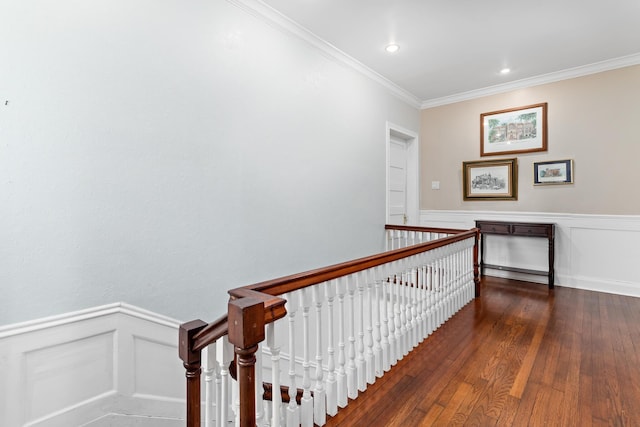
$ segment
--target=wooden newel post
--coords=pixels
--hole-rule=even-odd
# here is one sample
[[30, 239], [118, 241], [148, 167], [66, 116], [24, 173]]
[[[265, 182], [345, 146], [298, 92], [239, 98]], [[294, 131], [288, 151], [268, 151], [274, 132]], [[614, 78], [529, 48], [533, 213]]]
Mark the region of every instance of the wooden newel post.
[[480, 284], [481, 284], [479, 272], [479, 254], [480, 234], [480, 230], [476, 228], [474, 250], [474, 257], [473, 262], [475, 290], [475, 297], [480, 297]]
[[255, 368], [256, 358], [255, 354], [258, 349], [258, 344], [265, 339], [265, 309], [264, 302], [255, 298], [248, 297], [230, 301], [228, 305], [228, 339], [234, 345], [237, 358], [237, 375], [239, 384], [240, 402], [240, 427], [255, 427], [256, 406], [255, 391]]
[[201, 404], [200, 393], [201, 361], [201, 351], [192, 351], [193, 338], [195, 334], [204, 328], [208, 324], [201, 320], [195, 320], [182, 324], [179, 329], [179, 355], [186, 370], [186, 380], [187, 384], [186, 397], [186, 427], [200, 427], [200, 408]]

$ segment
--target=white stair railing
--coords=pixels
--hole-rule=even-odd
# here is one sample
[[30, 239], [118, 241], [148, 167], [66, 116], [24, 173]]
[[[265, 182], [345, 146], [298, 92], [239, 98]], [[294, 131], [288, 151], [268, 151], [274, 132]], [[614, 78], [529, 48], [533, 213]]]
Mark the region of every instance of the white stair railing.
[[[475, 297], [477, 275], [474, 271], [476, 235], [472, 233], [467, 238], [378, 264], [302, 287], [279, 296], [285, 300], [286, 315], [279, 320], [266, 324], [265, 341], [256, 354], [256, 384], [255, 425], [277, 427], [322, 426], [352, 399], [357, 397], [448, 319]], [[235, 375], [233, 347], [224, 336], [206, 347], [202, 374], [204, 387], [203, 417], [205, 427], [219, 427], [240, 423], [238, 386], [230, 381], [231, 373]], [[387, 230], [391, 233], [401, 232], [404, 242], [427, 241], [446, 232], [412, 232], [405, 230]], [[271, 383], [264, 401], [262, 377]], [[387, 241], [399, 243], [398, 236]]]

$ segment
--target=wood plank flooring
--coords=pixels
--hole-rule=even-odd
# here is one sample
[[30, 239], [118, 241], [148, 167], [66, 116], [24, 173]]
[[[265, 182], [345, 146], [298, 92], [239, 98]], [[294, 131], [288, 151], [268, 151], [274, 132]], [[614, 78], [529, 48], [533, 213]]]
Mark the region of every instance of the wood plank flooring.
[[550, 291], [545, 285], [487, 277], [482, 282], [482, 296], [471, 302], [401, 361], [388, 373], [328, 421], [327, 426], [396, 426], [400, 427], [429, 426], [640, 426], [640, 298], [627, 297], [560, 287]]

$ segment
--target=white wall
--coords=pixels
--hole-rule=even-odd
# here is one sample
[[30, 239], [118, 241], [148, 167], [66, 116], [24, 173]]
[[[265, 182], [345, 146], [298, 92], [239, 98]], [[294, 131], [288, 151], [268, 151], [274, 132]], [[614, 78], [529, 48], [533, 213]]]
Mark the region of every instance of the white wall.
[[177, 318], [212, 320], [226, 309], [227, 289], [372, 253], [382, 247], [385, 210], [385, 123], [389, 121], [417, 132], [419, 124], [419, 111], [379, 83], [252, 10], [253, 1], [196, 0], [192, 1], [98, 0], [90, 2], [32, 0], [0, 2], [0, 224], [0, 325], [119, 301], [123, 301]]

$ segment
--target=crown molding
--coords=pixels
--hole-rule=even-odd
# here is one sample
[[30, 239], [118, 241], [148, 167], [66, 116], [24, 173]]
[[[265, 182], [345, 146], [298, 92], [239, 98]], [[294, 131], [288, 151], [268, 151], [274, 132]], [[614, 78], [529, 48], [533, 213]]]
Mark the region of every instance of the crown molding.
[[640, 64], [640, 53], [626, 56], [568, 69], [507, 83], [461, 93], [449, 96], [422, 101], [420, 108], [425, 109], [483, 97], [507, 92], [511, 91], [569, 79], [626, 67]]
[[345, 65], [361, 74], [379, 84], [388, 90], [395, 96], [411, 106], [419, 109], [421, 105], [420, 99], [363, 64], [339, 49], [316, 35], [296, 22], [259, 0], [226, 0], [231, 4], [268, 24], [276, 28], [284, 31], [306, 42], [323, 53], [327, 57]]
[[260, 0], [227, 0], [227, 2], [270, 25], [301, 39], [320, 51], [326, 56], [356, 71], [387, 89], [396, 97], [415, 108], [425, 109], [488, 96], [525, 88], [583, 76], [625, 67], [640, 64], [640, 53], [635, 54], [559, 71], [475, 90], [460, 93], [445, 97], [422, 100], [347, 54]]

